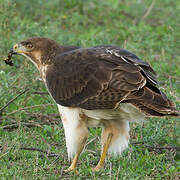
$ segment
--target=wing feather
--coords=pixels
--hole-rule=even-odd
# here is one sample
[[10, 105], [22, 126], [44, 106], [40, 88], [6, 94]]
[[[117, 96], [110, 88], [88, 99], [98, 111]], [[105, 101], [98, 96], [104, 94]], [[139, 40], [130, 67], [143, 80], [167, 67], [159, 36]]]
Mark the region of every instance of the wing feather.
[[97, 59], [93, 58], [87, 54], [88, 51], [79, 50], [70, 52], [57, 56], [54, 60], [54, 64], [50, 65], [47, 69], [46, 74], [46, 83], [49, 91], [57, 103], [66, 106], [76, 106], [82, 103], [88, 99], [92, 97], [97, 96], [106, 88], [109, 81], [111, 77], [111, 73], [109, 69], [103, 67], [101, 63], [98, 63]]
[[[50, 93], [57, 103], [62, 105], [69, 106], [79, 106], [83, 107], [83, 104], [91, 99], [92, 107], [88, 109], [97, 108], [93, 105], [92, 98], [95, 105], [95, 101], [101, 102], [101, 97], [104, 104], [102, 107], [106, 106], [105, 103], [110, 104], [109, 101], [111, 102], [111, 106], [115, 106], [116, 103], [120, 101], [132, 91], [137, 90], [143, 86], [146, 79], [141, 72], [142, 68], [139, 66], [132, 63], [126, 62], [120, 56], [128, 56], [136, 59], [135, 62], [137, 65], [138, 61], [137, 56], [131, 54], [127, 51], [123, 50], [117, 51], [118, 49], [116, 47], [116, 57], [113, 53], [109, 53], [103, 45], [103, 47], [99, 47], [87, 48], [83, 48], [64, 53], [57, 56], [54, 60], [54, 64], [50, 65], [47, 69], [46, 74], [46, 83]], [[148, 64], [140, 60], [139, 64], [148, 66]], [[110, 92], [112, 88], [116, 92]], [[105, 100], [105, 96], [108, 97], [112, 97]]]
[[[49, 91], [56, 102], [62, 106], [79, 107], [86, 109], [110, 109], [116, 107], [117, 103], [129, 102], [137, 106], [142, 110], [152, 115], [161, 115], [166, 112], [170, 112], [172, 110], [175, 115], [177, 113], [173, 104], [156, 86], [157, 85], [156, 74], [149, 64], [143, 61], [133, 54], [125, 50], [115, 46], [98, 46], [90, 48], [82, 48], [74, 50], [58, 55], [53, 60], [53, 64], [48, 66], [46, 73], [46, 83]], [[168, 107], [172, 105], [172, 108]]]

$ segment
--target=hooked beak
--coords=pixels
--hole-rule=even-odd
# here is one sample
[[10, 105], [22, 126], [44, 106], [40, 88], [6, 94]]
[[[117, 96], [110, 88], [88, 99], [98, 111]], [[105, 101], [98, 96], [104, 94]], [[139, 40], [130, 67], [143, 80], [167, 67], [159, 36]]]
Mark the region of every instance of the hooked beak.
[[25, 48], [20, 44], [15, 44], [10, 50], [9, 52], [12, 54], [20, 54], [25, 53]]

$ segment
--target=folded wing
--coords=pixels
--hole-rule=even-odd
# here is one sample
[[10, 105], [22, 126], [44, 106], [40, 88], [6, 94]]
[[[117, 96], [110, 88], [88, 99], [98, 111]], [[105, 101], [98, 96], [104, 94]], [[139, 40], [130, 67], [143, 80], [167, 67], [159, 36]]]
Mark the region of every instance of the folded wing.
[[82, 48], [64, 53], [57, 56], [54, 60], [54, 64], [49, 66], [46, 72], [46, 84], [52, 96], [57, 103], [64, 106], [75, 107], [79, 107], [90, 110], [95, 109], [111, 109], [116, 107], [118, 103], [124, 103], [126, 102], [131, 103], [148, 115], [161, 116], [171, 114], [178, 114], [174, 104], [157, 88], [156, 74], [149, 64], [143, 61], [130, 52], [115, 46], [97, 46], [90, 48]]

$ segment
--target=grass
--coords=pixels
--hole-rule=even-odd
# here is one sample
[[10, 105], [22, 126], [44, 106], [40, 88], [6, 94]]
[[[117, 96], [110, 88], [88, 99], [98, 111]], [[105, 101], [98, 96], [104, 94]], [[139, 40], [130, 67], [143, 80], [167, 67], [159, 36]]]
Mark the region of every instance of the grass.
[[[180, 130], [180, 126], [179, 119], [167, 117], [162, 119], [158, 118], [149, 118], [145, 124], [131, 124], [131, 142], [144, 142], [139, 144], [131, 144], [129, 149], [117, 158], [113, 157], [106, 162], [104, 170], [97, 173], [92, 172], [90, 167], [96, 164], [100, 156], [99, 134], [101, 133], [99, 128], [90, 130], [91, 134], [89, 140], [96, 139], [89, 144], [85, 151], [81, 156], [78, 166], [79, 176], [73, 173], [64, 174], [62, 170], [68, 167], [69, 163], [67, 157], [63, 128], [58, 116], [58, 111], [52, 99], [47, 94], [37, 94], [37, 92], [47, 92], [43, 84], [39, 79], [39, 74], [35, 67], [23, 57], [14, 57], [15, 67], [6, 66], [3, 61], [0, 61], [0, 107], [2, 107], [17, 95], [26, 89], [30, 89], [14, 101], [2, 112], [0, 119], [0, 179], [116, 179], [138, 180], [143, 179], [178, 179], [180, 170], [180, 152], [173, 150], [161, 150], [149, 148], [149, 146], [162, 147], [173, 146], [180, 147], [180, 142], [179, 138]], [[160, 84], [169, 98], [175, 101], [179, 110], [180, 81], [180, 65], [179, 61], [180, 57], [179, 51], [180, 47], [179, 18], [180, 20], [180, 0], [160, 0], [125, 0], [121, 1], [115, 0], [85, 0], [56, 0], [52, 1], [42, 0], [20, 1], [22, 0], [0, 0], [0, 59], [4, 59], [7, 55], [8, 51], [13, 44], [32, 36], [43, 36], [51, 38], [62, 44], [73, 45], [79, 45], [85, 47], [103, 44], [116, 44], [133, 52], [143, 59], [151, 64], [157, 72]], [[49, 157], [41, 152], [20, 149], [23, 147], [32, 147], [48, 151], [59, 154], [59, 158], [55, 157]], [[30, 107], [23, 110], [24, 107]]]

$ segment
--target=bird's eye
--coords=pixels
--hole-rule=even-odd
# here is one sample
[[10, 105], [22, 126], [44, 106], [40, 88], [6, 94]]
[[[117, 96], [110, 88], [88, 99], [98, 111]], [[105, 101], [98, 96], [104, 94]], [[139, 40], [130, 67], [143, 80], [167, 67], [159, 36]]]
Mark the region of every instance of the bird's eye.
[[31, 43], [27, 43], [29, 44], [26, 44], [26, 48], [31, 49], [33, 48], [33, 45]]

